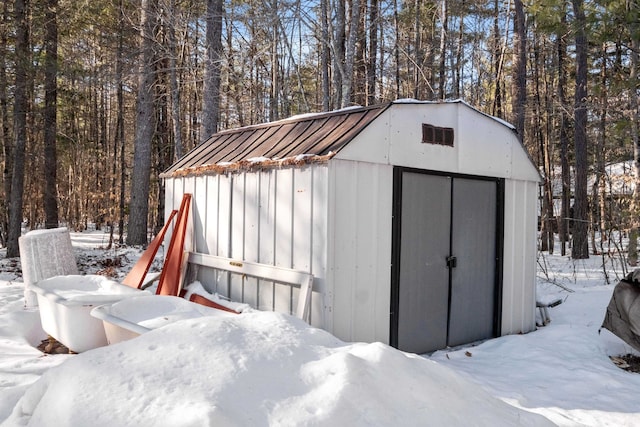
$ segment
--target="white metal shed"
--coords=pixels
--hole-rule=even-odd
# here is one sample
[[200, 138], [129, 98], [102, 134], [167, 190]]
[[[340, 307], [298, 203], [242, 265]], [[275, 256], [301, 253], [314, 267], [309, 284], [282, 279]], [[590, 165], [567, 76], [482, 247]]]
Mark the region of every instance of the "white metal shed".
[[[406, 100], [373, 107], [352, 108], [219, 132], [187, 154], [164, 173], [167, 213], [178, 206], [184, 193], [193, 193], [194, 247], [197, 252], [301, 270], [315, 275], [309, 321], [346, 341], [381, 341], [407, 351], [420, 353], [506, 334], [530, 332], [535, 326], [536, 198], [539, 175], [511, 125], [482, 113], [461, 101], [435, 103]], [[297, 291], [287, 286], [200, 268], [198, 278], [208, 290], [262, 309], [291, 312], [297, 301]]]

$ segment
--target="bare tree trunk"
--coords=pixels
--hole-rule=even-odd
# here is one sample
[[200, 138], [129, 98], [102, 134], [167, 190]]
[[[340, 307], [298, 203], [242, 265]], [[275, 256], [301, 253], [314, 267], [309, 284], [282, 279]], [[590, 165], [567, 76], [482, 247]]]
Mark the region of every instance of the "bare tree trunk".
[[340, 108], [343, 104], [343, 79], [345, 71], [345, 50], [346, 28], [345, 16], [346, 12], [345, 0], [336, 0], [334, 9], [336, 13], [332, 44], [333, 58], [333, 65], [332, 69], [333, 75], [333, 90], [334, 94], [333, 105], [334, 109]]
[[422, 70], [422, 66], [424, 62], [424, 56], [422, 40], [422, 21], [421, 16], [422, 4], [422, 0], [413, 0], [414, 8], [414, 55], [413, 53], [414, 61], [414, 85], [413, 98], [420, 99], [424, 96], [424, 92], [422, 89], [423, 85]]
[[329, 74], [330, 54], [330, 44], [328, 14], [328, 0], [321, 0], [321, 63], [322, 85], [322, 111], [329, 111], [330, 107], [330, 78]]
[[503, 117], [502, 104], [501, 75], [503, 52], [501, 45], [500, 38], [499, 24], [500, 18], [499, 0], [494, 0], [493, 5], [494, 10], [493, 23], [493, 50], [492, 48], [493, 59], [492, 63], [493, 65], [494, 87], [494, 93], [493, 106], [491, 114], [497, 117]]
[[400, 81], [400, 36], [398, 8], [398, 4], [397, 0], [393, 0], [394, 12], [394, 25], [395, 37], [394, 48], [395, 70], [395, 94], [394, 94], [396, 98], [400, 97], [401, 90], [400, 89], [401, 86]]
[[[560, 104], [560, 138], [561, 176], [562, 185], [561, 206], [561, 215], [559, 226], [559, 237], [561, 245], [561, 255], [566, 256], [566, 243], [569, 239], [570, 188], [569, 143], [569, 135], [568, 130], [569, 124], [569, 120], [567, 112], [567, 103], [565, 97], [566, 79], [566, 75], [564, 67], [566, 52], [566, 42], [563, 35], [559, 33], [557, 45], [558, 73], [558, 97]], [[566, 28], [566, 13], [563, 12], [561, 18], [562, 28]]]
[[640, 26], [637, 19], [637, 2], [627, 2], [631, 18], [630, 27], [631, 40], [629, 85], [630, 91], [630, 110], [631, 114], [630, 123], [631, 137], [634, 150], [635, 185], [633, 194], [631, 231], [629, 236], [628, 259], [629, 265], [636, 266], [638, 262], [637, 244], [637, 240], [640, 229], [640, 221], [638, 217], [640, 214], [640, 156], [639, 117], [640, 113], [637, 92], [639, 86], [638, 77], [638, 69], [640, 66], [639, 56], [640, 46]]
[[367, 72], [368, 66], [368, 58], [366, 24], [367, 19], [367, 0], [359, 0], [358, 3], [359, 10], [358, 15], [358, 20], [354, 28], [356, 30], [355, 43], [355, 47], [353, 76], [351, 86], [351, 105], [367, 105], [368, 99], [367, 95], [368, 91], [368, 76]]
[[588, 241], [587, 237], [589, 216], [588, 211], [587, 178], [588, 166], [587, 145], [588, 145], [586, 128], [587, 124], [587, 53], [586, 20], [583, 8], [583, 0], [572, 0], [576, 24], [576, 33], [575, 37], [576, 49], [576, 79], [574, 119], [575, 125], [575, 166], [576, 170], [575, 185], [575, 195], [573, 229], [572, 259], [584, 259], [589, 258]]
[[541, 238], [541, 251], [548, 251], [551, 255], [554, 250], [554, 227], [555, 219], [553, 205], [553, 189], [552, 184], [554, 177], [552, 161], [552, 150], [550, 139], [544, 135], [543, 130], [544, 128], [540, 84], [543, 79], [540, 72], [541, 65], [540, 56], [540, 50], [538, 44], [534, 43], [533, 49], [534, 53], [534, 92], [536, 113], [534, 119], [535, 135], [539, 147], [544, 178], [543, 189], [543, 195], [541, 211], [541, 228], [540, 232]]
[[[116, 55], [117, 103], [116, 138], [114, 153], [114, 181], [116, 173], [115, 165], [118, 149], [120, 150], [120, 175], [118, 228], [119, 232], [119, 236], [118, 241], [121, 246], [124, 242], [125, 193], [126, 175], [125, 151], [124, 116], [125, 111], [124, 100], [123, 62], [124, 48], [124, 30], [125, 26], [124, 7], [124, 0], [119, 0], [119, 21], [118, 50]], [[115, 221], [115, 217], [111, 220]]]
[[181, 121], [180, 98], [181, 98], [180, 87], [178, 83], [177, 70], [177, 59], [178, 53], [175, 30], [176, 24], [175, 20], [176, 10], [175, 0], [170, 0], [170, 8], [168, 16], [169, 24], [167, 30], [167, 35], [169, 46], [169, 52], [171, 96], [171, 112], [174, 147], [174, 160], [181, 158], [183, 154], [183, 145], [181, 129]]
[[139, 82], [137, 98], [136, 131], [135, 137], [130, 209], [129, 216], [129, 224], [126, 241], [128, 245], [146, 245], [147, 241], [151, 163], [151, 150], [154, 127], [153, 100], [154, 66], [153, 62], [154, 58], [153, 50], [154, 36], [155, 9], [152, 0], [142, 0], [140, 37], [141, 35], [141, 50], [139, 72]]
[[21, 228], [23, 216], [24, 170], [27, 133], [27, 118], [28, 100], [27, 96], [28, 76], [28, 65], [30, 60], [29, 49], [29, 25], [28, 21], [29, 11], [29, 0], [15, 0], [14, 10], [16, 30], [15, 53], [16, 57], [15, 72], [14, 107], [14, 135], [13, 170], [11, 186], [11, 196], [9, 210], [9, 225], [7, 247], [7, 257], [19, 257], [18, 239], [21, 234]]
[[351, 0], [350, 11], [350, 21], [349, 30], [345, 52], [344, 71], [342, 78], [342, 100], [341, 107], [346, 107], [352, 104], [353, 92], [354, 67], [356, 54], [356, 44], [358, 33], [358, 24], [360, 21], [360, 0]]
[[279, 96], [280, 92], [279, 59], [278, 53], [279, 43], [279, 29], [277, 24], [278, 20], [278, 0], [271, 0], [272, 3], [270, 9], [272, 22], [271, 35], [271, 84], [269, 98], [269, 102], [270, 106], [269, 111], [269, 117], [270, 121], [279, 120]]
[[10, 198], [12, 161], [12, 141], [10, 133], [9, 121], [8, 96], [7, 90], [8, 86], [8, 82], [6, 70], [7, 44], [8, 42], [9, 2], [5, 1], [3, 4], [0, 29], [0, 143], [3, 155], [4, 164], [3, 181], [4, 196], [0, 208], [0, 245], [5, 246], [7, 238], [9, 211], [8, 207]]
[[515, 38], [515, 50], [516, 54], [515, 63], [515, 72], [514, 101], [513, 109], [515, 116], [515, 126], [518, 134], [523, 142], [525, 141], [525, 109], [527, 100], [526, 85], [526, 33], [524, 7], [521, 0], [514, 0], [515, 18], [514, 22], [515, 30], [514, 34]]
[[439, 75], [439, 99], [444, 100], [446, 96], [445, 64], [446, 58], [446, 46], [448, 27], [448, 17], [447, 0], [442, 0], [441, 19], [441, 23], [440, 52]]
[[[454, 87], [454, 98], [459, 99], [461, 95], [461, 80], [462, 76], [461, 74], [463, 53], [464, 47], [464, 15], [459, 16], [459, 24], [457, 41], [456, 50], [455, 70], [454, 74], [455, 78]], [[459, 13], [464, 14], [463, 10]]]
[[206, 23], [206, 45], [207, 51], [204, 70], [203, 106], [202, 117], [202, 131], [200, 137], [201, 142], [207, 139], [217, 131], [219, 117], [220, 97], [220, 76], [222, 56], [222, 28], [223, 0], [207, 0]]
[[376, 94], [377, 59], [378, 43], [378, 32], [379, 10], [378, 0], [371, 0], [369, 15], [369, 36], [368, 55], [367, 78], [367, 105], [371, 105], [375, 104], [377, 99]]
[[594, 256], [598, 254], [598, 246], [595, 240], [595, 224], [599, 225], [599, 231], [601, 242], [606, 238], [606, 207], [605, 200], [606, 196], [605, 175], [605, 146], [607, 131], [606, 125], [607, 107], [607, 75], [606, 50], [606, 44], [603, 44], [602, 51], [601, 86], [600, 103], [600, 131], [596, 141], [595, 154], [595, 178], [592, 189], [592, 200], [598, 205], [591, 209], [596, 217], [592, 222], [594, 225], [592, 235], [592, 248]]
[[57, 14], [58, 0], [48, 0], [45, 21], [45, 99], [44, 122], [44, 196], [45, 228], [54, 228], [58, 226], [57, 177], [57, 152], [56, 148], [57, 120], [57, 43], [58, 36], [57, 31]]

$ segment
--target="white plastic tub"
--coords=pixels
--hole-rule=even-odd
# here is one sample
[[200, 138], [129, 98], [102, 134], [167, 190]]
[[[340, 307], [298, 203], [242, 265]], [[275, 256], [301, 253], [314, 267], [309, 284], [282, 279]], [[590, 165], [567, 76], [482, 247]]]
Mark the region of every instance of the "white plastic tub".
[[19, 247], [24, 286], [25, 308], [37, 307], [37, 296], [31, 286], [42, 280], [57, 276], [70, 275], [75, 275], [79, 274], [68, 228], [61, 227], [52, 229], [39, 229], [30, 231], [18, 238]]
[[45, 332], [75, 352], [83, 352], [87, 350], [106, 345], [107, 341], [102, 322], [90, 315], [91, 310], [97, 306], [118, 301], [128, 297], [150, 293], [123, 285], [104, 276], [96, 275], [69, 275], [49, 278], [32, 285], [32, 289], [36, 292], [39, 306], [42, 326]]
[[194, 303], [180, 297], [164, 295], [143, 295], [125, 299], [114, 303], [96, 307], [91, 312], [92, 316], [103, 321], [108, 344], [112, 344], [132, 338], [175, 321], [206, 316], [234, 316], [234, 314]]

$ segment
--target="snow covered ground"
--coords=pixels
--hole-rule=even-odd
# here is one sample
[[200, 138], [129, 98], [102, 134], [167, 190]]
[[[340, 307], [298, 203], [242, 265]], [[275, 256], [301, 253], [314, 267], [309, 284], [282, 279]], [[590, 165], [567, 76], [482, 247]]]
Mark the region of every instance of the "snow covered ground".
[[[395, 426], [423, 425], [444, 426], [544, 426], [631, 426], [640, 425], [640, 375], [617, 368], [608, 356], [634, 353], [630, 347], [607, 331], [598, 332], [617, 277], [609, 267], [610, 285], [606, 284], [601, 257], [575, 263], [566, 257], [545, 254], [540, 263], [538, 288], [543, 298], [561, 297], [565, 302], [549, 310], [553, 322], [530, 334], [501, 337], [473, 346], [437, 352], [427, 357], [406, 354], [379, 343], [345, 343], [290, 316], [255, 311], [232, 317], [191, 319], [171, 324], [129, 341], [75, 355], [45, 355], [35, 348], [45, 337], [37, 311], [24, 309], [18, 261], [5, 259], [0, 252], [0, 356], [0, 426], [264, 426], [268, 425]], [[77, 259], [84, 274], [112, 268], [122, 277], [140, 253], [132, 249], [105, 252], [106, 235], [99, 232], [72, 234]]]

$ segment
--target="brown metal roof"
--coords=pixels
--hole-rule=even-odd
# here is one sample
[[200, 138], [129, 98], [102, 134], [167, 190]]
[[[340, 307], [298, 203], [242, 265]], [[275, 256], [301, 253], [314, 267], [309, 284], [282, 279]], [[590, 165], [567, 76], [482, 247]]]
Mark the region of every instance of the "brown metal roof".
[[[388, 103], [375, 106], [351, 108], [332, 112], [300, 116], [269, 123], [222, 131], [216, 134], [186, 154], [162, 174], [163, 178], [180, 175], [187, 175], [205, 170], [217, 172], [231, 164], [237, 169], [243, 165], [250, 165], [249, 159], [260, 158], [275, 159], [292, 159], [306, 154], [304, 162], [317, 161], [325, 161], [341, 149], [390, 105]], [[297, 163], [289, 160], [288, 164]]]

